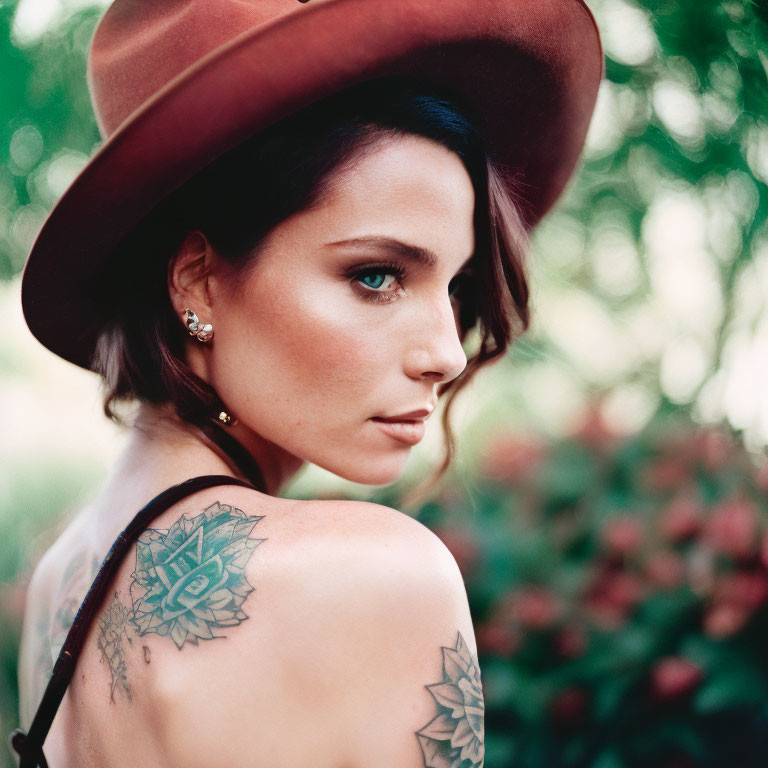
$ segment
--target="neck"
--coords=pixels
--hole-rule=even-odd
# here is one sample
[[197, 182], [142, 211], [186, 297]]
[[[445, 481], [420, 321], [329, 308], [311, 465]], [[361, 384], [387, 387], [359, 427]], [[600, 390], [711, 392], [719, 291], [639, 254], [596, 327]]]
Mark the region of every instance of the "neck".
[[[154, 467], [156, 463], [178, 465], [179, 474], [195, 475], [210, 474], [227, 474], [247, 480], [261, 486], [242, 464], [238, 465], [236, 458], [223, 449], [221, 442], [212, 440], [202, 429], [179, 418], [172, 405], [141, 403], [132, 426], [129, 442], [129, 453], [139, 458], [143, 464]], [[303, 461], [262, 437], [239, 421], [229, 427], [213, 424], [214, 435], [219, 429], [238, 442], [258, 467], [257, 473], [263, 477], [265, 488], [259, 488], [270, 495], [277, 495], [281, 489], [303, 465]]]

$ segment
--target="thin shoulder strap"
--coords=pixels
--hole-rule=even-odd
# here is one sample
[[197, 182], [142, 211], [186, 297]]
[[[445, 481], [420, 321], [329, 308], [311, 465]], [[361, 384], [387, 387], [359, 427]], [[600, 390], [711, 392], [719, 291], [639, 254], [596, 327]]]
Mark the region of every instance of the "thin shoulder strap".
[[141, 509], [116, 539], [105, 558], [77, 613], [56, 661], [49, 681], [28, 732], [20, 728], [15, 729], [10, 736], [11, 745], [20, 757], [19, 768], [48, 768], [42, 747], [68, 685], [74, 673], [77, 660], [96, 610], [100, 604], [106, 587], [111, 581], [129, 548], [153, 519], [184, 497], [199, 490], [218, 485], [237, 485], [256, 488], [251, 482], [224, 475], [205, 475], [192, 478], [170, 487], [156, 496]]

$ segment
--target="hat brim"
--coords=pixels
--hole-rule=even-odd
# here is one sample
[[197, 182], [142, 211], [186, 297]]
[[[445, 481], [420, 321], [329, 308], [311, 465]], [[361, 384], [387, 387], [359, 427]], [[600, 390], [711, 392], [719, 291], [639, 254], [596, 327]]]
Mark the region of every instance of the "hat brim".
[[55, 205], [36, 238], [22, 275], [21, 298], [25, 320], [32, 333], [48, 350], [85, 369], [104, 321], [103, 298], [89, 295], [84, 286], [125, 235], [163, 198], [223, 153], [261, 129], [327, 95], [364, 80], [393, 75], [416, 77], [454, 94], [473, 110], [495, 161], [517, 171], [527, 203], [524, 213], [529, 226], [535, 225], [557, 199], [574, 170], [586, 136], [604, 69], [604, 57], [594, 17], [582, 0], [440, 0], [438, 13], [422, 0], [323, 0], [245, 33], [208, 54], [171, 81], [131, 115], [107, 139]]

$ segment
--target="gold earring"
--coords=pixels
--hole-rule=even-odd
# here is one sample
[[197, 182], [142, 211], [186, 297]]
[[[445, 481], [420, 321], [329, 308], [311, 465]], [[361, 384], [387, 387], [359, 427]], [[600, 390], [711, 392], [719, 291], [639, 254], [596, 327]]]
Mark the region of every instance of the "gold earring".
[[199, 319], [195, 312], [189, 308], [185, 308], [186, 316], [187, 314], [186, 323], [190, 335], [195, 336], [200, 342], [208, 342], [212, 340], [214, 334], [212, 324], [210, 323], [204, 324], [200, 324]]
[[229, 426], [238, 423], [237, 419], [233, 418], [230, 414], [223, 410], [218, 414], [218, 421], [225, 426]]

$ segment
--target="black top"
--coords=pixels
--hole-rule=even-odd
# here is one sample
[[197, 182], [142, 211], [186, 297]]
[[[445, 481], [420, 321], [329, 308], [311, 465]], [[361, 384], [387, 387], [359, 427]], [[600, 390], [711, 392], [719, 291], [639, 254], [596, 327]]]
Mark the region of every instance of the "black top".
[[225, 475], [205, 475], [191, 478], [168, 488], [156, 496], [140, 510], [113, 543], [75, 616], [53, 668], [52, 673], [28, 732], [18, 727], [9, 735], [9, 742], [20, 758], [19, 768], [48, 768], [42, 747], [72, 676], [90, 624], [108, 586], [129, 549], [150, 522], [181, 499], [199, 490], [218, 485], [238, 485], [264, 491], [265, 485], [258, 466], [242, 445], [224, 431], [224, 427], [214, 426], [210, 423], [196, 423], [233, 461], [244, 476], [252, 478], [253, 482]]

